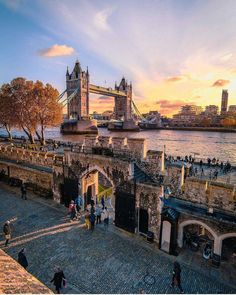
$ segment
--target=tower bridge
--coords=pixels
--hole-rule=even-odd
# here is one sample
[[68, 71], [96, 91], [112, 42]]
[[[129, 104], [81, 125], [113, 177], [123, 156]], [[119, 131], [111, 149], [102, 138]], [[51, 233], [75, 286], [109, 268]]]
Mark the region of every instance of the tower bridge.
[[[68, 67], [66, 74], [66, 90], [60, 95], [59, 100], [65, 107], [67, 104], [67, 116], [69, 120], [63, 123], [61, 129], [63, 133], [97, 133], [96, 128], [96, 121], [89, 118], [89, 94], [91, 93], [114, 97], [115, 104], [114, 109], [114, 116], [116, 120], [124, 119], [124, 126], [128, 126], [128, 130], [137, 129], [137, 128], [132, 117], [132, 84], [127, 82], [123, 76], [120, 83], [113, 88], [108, 88], [96, 85], [90, 83], [90, 77], [88, 69], [84, 72], [82, 69], [79, 61], [77, 60], [71, 73], [69, 73]], [[67, 98], [64, 99], [64, 94], [67, 94]]]

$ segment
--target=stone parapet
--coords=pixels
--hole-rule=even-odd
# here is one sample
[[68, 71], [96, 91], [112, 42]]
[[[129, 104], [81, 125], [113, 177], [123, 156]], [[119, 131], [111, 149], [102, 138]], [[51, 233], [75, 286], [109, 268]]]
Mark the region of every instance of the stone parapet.
[[28, 272], [19, 264], [13, 259], [4, 252], [5, 251], [0, 250], [0, 274], [1, 272], [0, 281], [0, 293], [3, 294], [42, 294], [52, 294], [54, 293], [41, 282]]

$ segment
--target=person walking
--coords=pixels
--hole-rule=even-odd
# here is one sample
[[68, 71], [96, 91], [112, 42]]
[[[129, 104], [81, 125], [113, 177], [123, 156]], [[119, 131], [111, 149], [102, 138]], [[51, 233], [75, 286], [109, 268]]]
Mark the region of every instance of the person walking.
[[28, 263], [25, 253], [26, 251], [24, 247], [18, 254], [18, 263], [26, 269], [28, 267]]
[[60, 294], [60, 288], [61, 290], [62, 286], [65, 286], [66, 280], [65, 281], [65, 276], [62, 270], [58, 267], [55, 268], [55, 273], [53, 278], [50, 282], [52, 283], [53, 282], [55, 286], [55, 288], [57, 292], [57, 294]]
[[96, 217], [94, 213], [92, 213], [91, 212], [90, 217], [91, 231], [95, 230], [94, 229]]
[[180, 264], [176, 261], [175, 260], [174, 265], [172, 279], [171, 287], [177, 286], [182, 294], [184, 293], [181, 285], [181, 269]]
[[101, 224], [101, 217], [102, 211], [100, 207], [101, 206], [97, 206], [96, 211], [96, 224], [99, 224], [97, 223]]
[[80, 211], [82, 207], [82, 198], [79, 194], [75, 200], [76, 209], [79, 214], [80, 214]]
[[90, 229], [90, 216], [89, 211], [90, 210], [86, 209], [85, 218], [85, 224], [88, 230]]
[[76, 208], [75, 204], [73, 200], [72, 199], [69, 205], [69, 209], [70, 219], [71, 223], [75, 218], [76, 216]]
[[21, 186], [21, 198], [27, 200], [27, 195], [26, 197], [27, 192], [25, 183], [23, 182]]
[[109, 221], [109, 213], [107, 209], [107, 207], [105, 207], [103, 212], [104, 220], [104, 226], [108, 227]]
[[10, 221], [6, 221], [6, 222], [3, 227], [3, 232], [5, 236], [5, 241], [6, 239], [5, 244], [5, 246], [6, 248], [11, 238], [11, 232]]

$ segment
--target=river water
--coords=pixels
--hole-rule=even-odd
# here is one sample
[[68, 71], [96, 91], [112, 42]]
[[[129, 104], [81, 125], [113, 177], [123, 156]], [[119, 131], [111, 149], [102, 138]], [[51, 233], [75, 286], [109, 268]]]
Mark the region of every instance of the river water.
[[[166, 154], [176, 156], [192, 155], [197, 154], [196, 157], [205, 159], [209, 157], [212, 158], [214, 157], [220, 159], [220, 161], [228, 161], [235, 165], [236, 163], [236, 133], [211, 132], [193, 131], [160, 130], [147, 130], [139, 132], [111, 132], [104, 128], [99, 128], [99, 135], [112, 136], [139, 138], [146, 138], [147, 142], [147, 148], [154, 150], [163, 150], [165, 145]], [[49, 138], [63, 141], [80, 142], [84, 139], [82, 135], [61, 135], [59, 128], [51, 128], [46, 131], [46, 137]], [[19, 136], [24, 135], [24, 132], [14, 131], [13, 134]], [[6, 134], [5, 130], [0, 129], [0, 135]]]

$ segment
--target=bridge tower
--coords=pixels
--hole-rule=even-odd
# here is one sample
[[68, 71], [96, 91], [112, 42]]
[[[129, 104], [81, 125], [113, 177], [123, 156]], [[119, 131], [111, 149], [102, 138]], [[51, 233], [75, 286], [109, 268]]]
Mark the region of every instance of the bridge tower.
[[67, 67], [66, 77], [66, 81], [67, 97], [68, 97], [76, 90], [74, 89], [78, 89], [77, 93], [76, 94], [67, 105], [68, 110], [67, 108], [68, 119], [72, 118], [80, 120], [84, 117], [84, 119], [89, 117], [89, 76], [88, 67], [86, 72], [82, 70], [79, 61], [77, 60], [75, 64], [74, 68], [71, 74], [69, 74], [69, 71]]
[[124, 118], [125, 121], [131, 120], [132, 118], [131, 108], [132, 98], [132, 83], [128, 84], [124, 77], [123, 77], [119, 85], [117, 86], [115, 83], [115, 90], [125, 92], [127, 96], [125, 97], [120, 97], [116, 96], [115, 99], [115, 106], [114, 110], [115, 114], [115, 118], [118, 119]]

